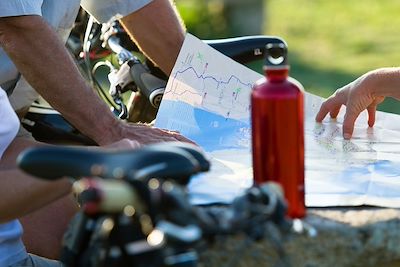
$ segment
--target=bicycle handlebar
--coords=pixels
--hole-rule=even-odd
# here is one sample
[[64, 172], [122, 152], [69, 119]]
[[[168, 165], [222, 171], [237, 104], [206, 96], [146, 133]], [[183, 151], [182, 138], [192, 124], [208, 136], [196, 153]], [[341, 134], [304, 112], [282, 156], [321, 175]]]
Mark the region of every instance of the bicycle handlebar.
[[161, 103], [162, 97], [164, 93], [166, 86], [167, 82], [151, 74], [149, 70], [142, 64], [138, 62], [129, 61], [128, 63], [130, 66], [130, 72], [132, 79], [140, 90], [147, 98], [153, 107], [158, 108]]
[[120, 45], [120, 39], [116, 36], [112, 36], [108, 38], [107, 43], [109, 47], [117, 56], [119, 60], [120, 65], [121, 64], [129, 60], [134, 58], [133, 54], [131, 52]]
[[229, 57], [242, 64], [248, 63], [257, 60], [264, 59], [265, 53], [265, 46], [270, 43], [281, 43], [287, 46], [286, 42], [282, 39], [276, 36], [257, 35], [259, 36], [249, 36], [233, 38], [222, 39], [214, 40], [204, 40], [204, 42], [225, 55]]
[[119, 70], [113, 73], [110, 73], [109, 78], [111, 84], [110, 89], [110, 94], [113, 95], [117, 91], [116, 87], [123, 89], [128, 83], [134, 83], [135, 85], [140, 91], [149, 101], [153, 107], [158, 108], [160, 104], [166, 85], [166, 81], [155, 76], [150, 71], [145, 65], [141, 63], [139, 59], [121, 45], [118, 36], [112, 36], [108, 38], [107, 43], [110, 48], [117, 56], [121, 66]]

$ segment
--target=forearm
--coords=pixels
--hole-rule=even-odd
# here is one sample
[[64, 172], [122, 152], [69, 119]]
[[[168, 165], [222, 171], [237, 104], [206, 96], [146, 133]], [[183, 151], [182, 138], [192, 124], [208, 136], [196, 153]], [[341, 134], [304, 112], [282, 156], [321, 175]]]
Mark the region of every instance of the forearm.
[[[20, 16], [20, 17], [0, 18], [0, 44], [13, 61], [19, 70], [33, 87], [57, 110], [70, 122], [82, 132], [100, 144], [110, 143], [115, 141], [119, 138], [112, 138], [118, 130], [118, 122], [109, 109], [86, 83], [80, 74], [64, 46], [56, 34], [44, 20], [38, 16]], [[99, 116], [103, 117], [95, 123], [92, 122]]]
[[122, 23], [125, 28], [143, 52], [151, 59], [167, 74], [171, 72], [184, 40], [185, 30], [181, 19], [175, 8], [169, 0], [155, 0], [143, 8], [123, 18]]
[[0, 195], [2, 199], [0, 202], [0, 223], [2, 223], [20, 217], [38, 209], [69, 193], [70, 191], [70, 184], [68, 180], [64, 179], [53, 182], [46, 182], [25, 174], [17, 169], [12, 169], [8, 170], [0, 170]]
[[20, 153], [28, 147], [43, 146], [44, 144], [29, 139], [19, 138], [15, 138], [4, 153], [0, 162], [0, 194], [1, 198], [0, 205], [0, 223], [12, 219], [20, 217], [46, 205], [70, 192], [71, 186], [70, 182], [65, 179], [54, 182], [47, 182], [31, 176], [17, 169], [16, 160]]

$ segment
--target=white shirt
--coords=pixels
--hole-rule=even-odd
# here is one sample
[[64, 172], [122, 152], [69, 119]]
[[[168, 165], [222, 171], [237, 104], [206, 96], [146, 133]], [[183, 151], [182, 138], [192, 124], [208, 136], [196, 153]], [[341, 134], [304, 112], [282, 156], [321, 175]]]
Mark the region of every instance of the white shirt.
[[[17, 220], [15, 220], [8, 223], [0, 224], [0, 265], [1, 267], [10, 265], [23, 259], [27, 256], [25, 248], [21, 240], [22, 232], [22, 228], [20, 224]], [[4, 152], [16, 135], [19, 128], [19, 121], [8, 100], [6, 93], [0, 88], [0, 161]]]

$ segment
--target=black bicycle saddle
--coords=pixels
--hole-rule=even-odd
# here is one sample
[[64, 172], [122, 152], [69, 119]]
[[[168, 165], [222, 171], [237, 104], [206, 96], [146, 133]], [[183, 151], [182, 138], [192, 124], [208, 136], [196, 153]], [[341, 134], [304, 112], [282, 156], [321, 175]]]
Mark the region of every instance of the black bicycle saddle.
[[264, 59], [265, 53], [265, 48], [267, 44], [281, 43], [287, 46], [286, 42], [282, 39], [278, 37], [274, 36], [258, 35], [253, 36], [249, 36], [233, 38], [210, 40], [202, 40], [206, 43], [212, 47], [225, 55], [242, 64], [251, 62], [260, 59]]
[[171, 147], [182, 149], [191, 154], [197, 161], [199, 165], [201, 173], [202, 172], [204, 172], [209, 171], [210, 167], [210, 163], [208, 159], [205, 157], [204, 152], [200, 147], [192, 145], [192, 144], [181, 142], [165, 142], [163, 143], [159, 143], [155, 145], [152, 145], [153, 148], [160, 149], [168, 149]]
[[201, 153], [199, 149], [192, 145], [187, 144], [183, 145], [174, 142], [170, 144], [166, 143], [151, 145], [139, 149], [120, 151], [102, 151], [80, 147], [68, 147], [62, 146], [30, 148], [21, 153], [17, 160], [18, 166], [23, 170], [32, 175], [48, 180], [52, 180], [67, 176], [77, 179], [87, 176], [96, 176], [107, 178], [146, 179], [154, 177], [179, 179], [188, 177], [199, 172], [209, 170], [209, 164], [206, 166], [207, 161]]

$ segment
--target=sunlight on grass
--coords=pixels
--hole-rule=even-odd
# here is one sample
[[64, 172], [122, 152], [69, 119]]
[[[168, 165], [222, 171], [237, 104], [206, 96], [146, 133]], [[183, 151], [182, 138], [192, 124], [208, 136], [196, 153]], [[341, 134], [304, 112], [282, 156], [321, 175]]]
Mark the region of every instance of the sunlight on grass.
[[[379, 67], [398, 66], [400, 61], [400, 18], [399, 14], [400, 6], [400, 1], [392, 0], [379, 0], [350, 1], [338, 0], [334, 1], [316, 0], [267, 0], [267, 19], [265, 23], [265, 33], [282, 37], [287, 41], [290, 53], [290, 61], [292, 66], [291, 75], [301, 81], [308, 91], [327, 97], [339, 87], [350, 82], [365, 72]], [[381, 110], [400, 113], [400, 103], [393, 101], [386, 101], [380, 106]]]

